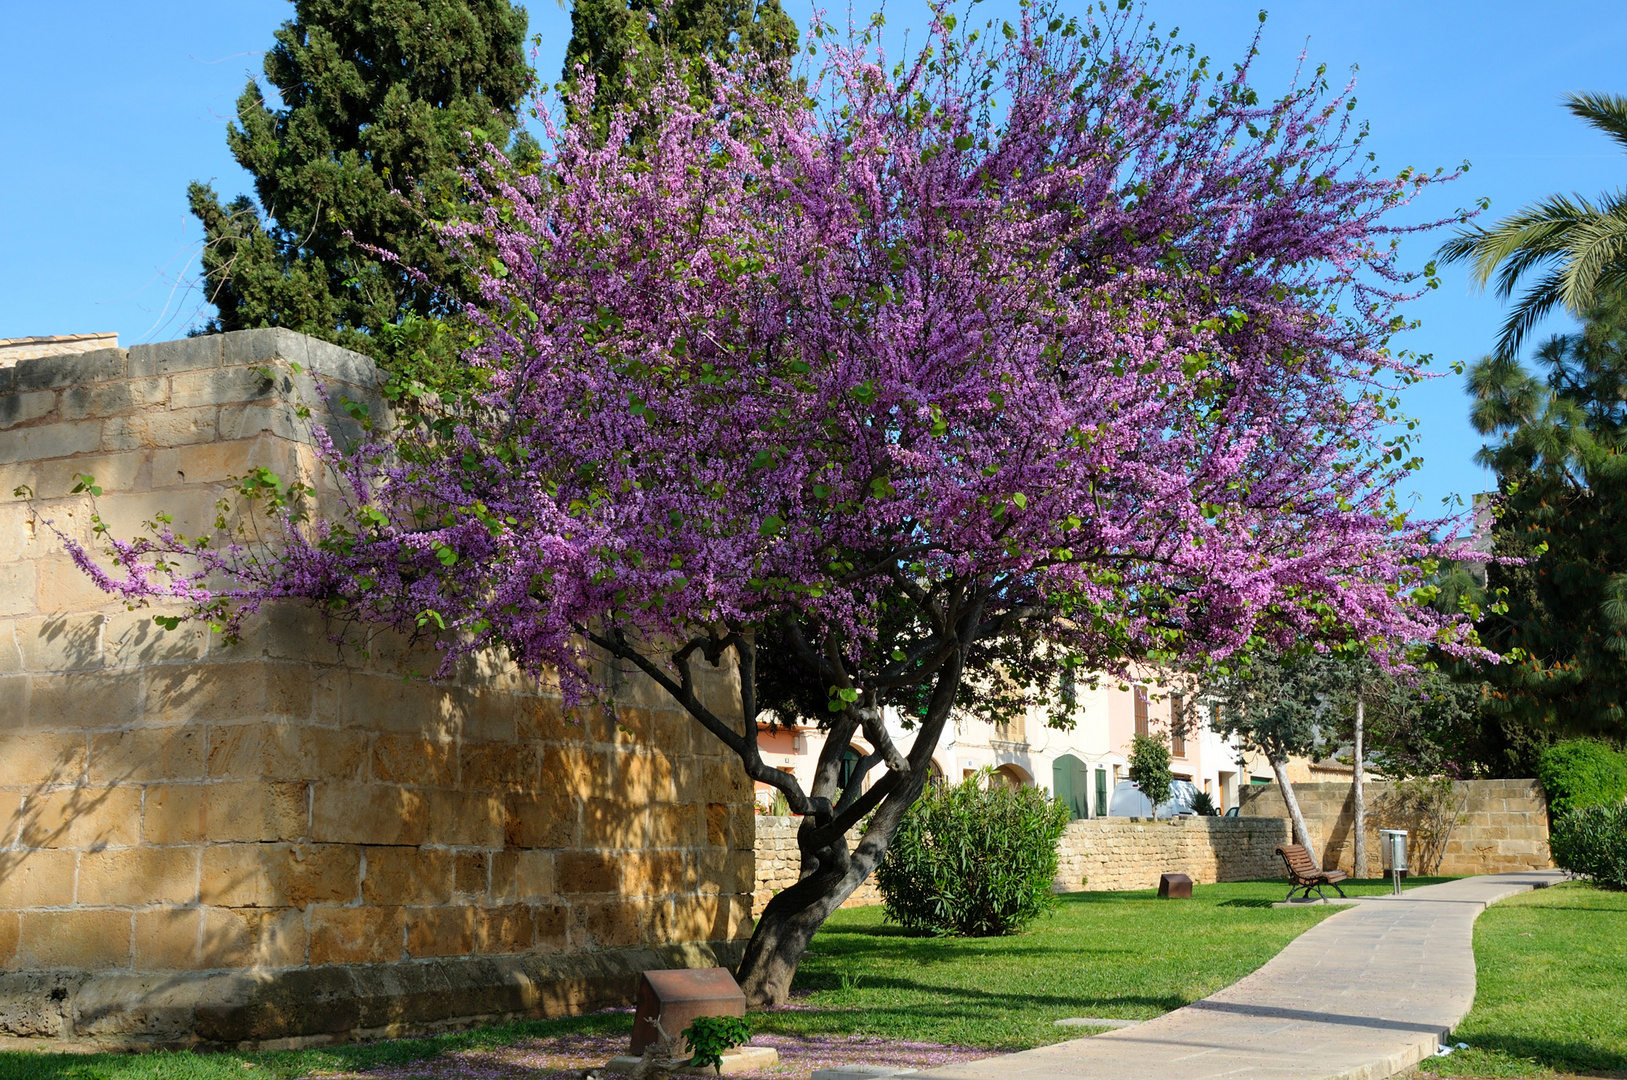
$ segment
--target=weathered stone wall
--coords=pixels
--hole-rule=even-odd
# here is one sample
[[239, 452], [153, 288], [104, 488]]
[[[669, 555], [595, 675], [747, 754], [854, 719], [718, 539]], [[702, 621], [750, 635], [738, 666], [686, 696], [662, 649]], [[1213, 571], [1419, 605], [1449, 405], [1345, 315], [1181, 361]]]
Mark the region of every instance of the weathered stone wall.
[[1155, 888], [1162, 873], [1186, 873], [1197, 883], [1283, 878], [1283, 866], [1273, 850], [1287, 841], [1288, 831], [1277, 822], [1266, 819], [1203, 817], [1178, 817], [1167, 820], [1104, 818], [1073, 821], [1065, 831], [1060, 845], [1057, 891], [1108, 891]]
[[[1533, 779], [1459, 781], [1452, 786], [1456, 821], [1438, 848], [1440, 863], [1432, 872], [1450, 876], [1495, 873], [1551, 867], [1546, 800], [1540, 785]], [[1353, 871], [1354, 795], [1351, 783], [1294, 784], [1294, 790], [1321, 865]], [[1417, 842], [1426, 829], [1425, 823], [1390, 811], [1398, 786], [1388, 782], [1368, 782], [1365, 787], [1368, 803], [1368, 855], [1370, 875], [1379, 876], [1382, 865], [1378, 828], [1409, 829], [1409, 860], [1415, 872], [1432, 854]], [[1253, 786], [1242, 793], [1239, 812], [1246, 817], [1287, 818], [1287, 810], [1277, 784]]]
[[[1202, 883], [1280, 878], [1286, 876], [1274, 848], [1288, 842], [1287, 824], [1266, 818], [1178, 818], [1165, 822], [1121, 817], [1072, 821], [1060, 840], [1056, 891], [1113, 890], [1156, 888], [1161, 873], [1182, 872]], [[753, 912], [759, 914], [770, 898], [799, 879], [799, 863], [794, 833], [800, 819], [792, 817], [761, 817], [757, 818], [756, 875]], [[883, 902], [872, 877], [843, 906], [860, 906]]]
[[[128, 1041], [261, 1044], [421, 1029], [507, 1015], [556, 1013], [627, 1000], [643, 967], [732, 962], [750, 925], [754, 825], [750, 786], [737, 762], [640, 676], [623, 680], [615, 709], [562, 709], [558, 695], [494, 661], [469, 665], [450, 683], [426, 680], [439, 658], [388, 636], [340, 650], [307, 607], [271, 609], [231, 648], [191, 623], [169, 633], [100, 592], [73, 564], [45, 520], [95, 548], [88, 495], [69, 496], [76, 474], [92, 474], [103, 491], [94, 508], [118, 536], [131, 537], [158, 511], [173, 514], [178, 531], [208, 531], [232, 478], [260, 465], [321, 485], [297, 402], [328, 408], [312, 377], [323, 378], [328, 395], [375, 401], [373, 365], [363, 357], [284, 331], [258, 331], [22, 362], [0, 369], [0, 491], [27, 484], [37, 501], [0, 500], [0, 980], [0, 1034]], [[716, 677], [708, 692], [726, 715], [728, 679]]]
[[[752, 901], [752, 913], [755, 918], [775, 894], [795, 883], [800, 877], [800, 856], [795, 835], [802, 819], [791, 816], [758, 816], [756, 820], [755, 847], [755, 883]], [[847, 907], [875, 905], [882, 901], [872, 876], [842, 906]], [[849, 834], [850, 845], [858, 841], [858, 832]]]

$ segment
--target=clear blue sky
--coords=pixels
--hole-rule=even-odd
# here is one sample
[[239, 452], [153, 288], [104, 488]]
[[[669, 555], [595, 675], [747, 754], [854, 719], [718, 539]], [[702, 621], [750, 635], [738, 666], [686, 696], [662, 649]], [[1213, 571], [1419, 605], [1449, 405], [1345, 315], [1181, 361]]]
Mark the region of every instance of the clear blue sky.
[[[123, 345], [180, 337], [200, 315], [200, 297], [186, 285], [195, 274], [199, 229], [184, 207], [187, 181], [210, 178], [227, 198], [250, 186], [227, 152], [223, 136], [237, 96], [292, 6], [285, 0], [153, 0], [140, 4], [87, 0], [39, 4], [2, 0], [6, 31], [0, 39], [0, 279], [0, 337], [116, 330]], [[1255, 81], [1263, 94], [1282, 90], [1303, 48], [1336, 79], [1358, 64], [1357, 114], [1371, 123], [1373, 148], [1387, 171], [1473, 163], [1466, 177], [1413, 210], [1418, 218], [1442, 216], [1484, 195], [1495, 218], [1551, 191], [1614, 189], [1627, 172], [1622, 155], [1558, 107], [1563, 93], [1575, 90], [1627, 92], [1621, 57], [1627, 38], [1627, 6], [1609, 2], [1300, 0], [1271, 6]], [[1434, 517], [1446, 495], [1467, 497], [1488, 483], [1471, 458], [1480, 441], [1467, 424], [1461, 380], [1451, 374], [1408, 391], [1407, 406], [1420, 421], [1425, 466], [1407, 492], [1418, 512]], [[1460, 269], [1411, 309], [1423, 324], [1407, 344], [1434, 357], [1437, 371], [1484, 354], [1503, 310], [1493, 297], [1471, 293]], [[1149, 15], [1221, 62], [1239, 59], [1256, 27], [1257, 2], [1149, 0]], [[530, 4], [532, 30], [544, 38], [538, 65], [547, 80], [557, 78], [570, 18], [550, 0]], [[924, 23], [923, 0], [893, 0], [888, 17], [895, 28]], [[982, 9], [1002, 18], [1016, 8], [1013, 0], [989, 0]], [[1435, 244], [1416, 241], [1405, 254], [1420, 265]], [[808, 10], [801, 0], [784, 0], [788, 11], [805, 26]]]

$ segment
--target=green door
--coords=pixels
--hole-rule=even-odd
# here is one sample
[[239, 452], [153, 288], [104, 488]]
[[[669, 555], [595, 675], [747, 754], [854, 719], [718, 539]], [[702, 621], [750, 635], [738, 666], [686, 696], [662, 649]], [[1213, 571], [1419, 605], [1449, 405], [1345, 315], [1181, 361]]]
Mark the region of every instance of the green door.
[[1098, 767], [1095, 772], [1095, 794], [1096, 816], [1105, 818], [1108, 814], [1108, 795], [1107, 772], [1105, 768]]

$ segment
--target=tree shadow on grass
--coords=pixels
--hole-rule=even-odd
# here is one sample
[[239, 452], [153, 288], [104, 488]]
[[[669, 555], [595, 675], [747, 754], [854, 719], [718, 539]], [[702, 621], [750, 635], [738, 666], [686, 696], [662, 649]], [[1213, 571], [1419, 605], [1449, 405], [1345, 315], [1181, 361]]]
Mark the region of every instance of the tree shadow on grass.
[[1601, 1074], [1627, 1074], [1627, 1055], [1592, 1043], [1520, 1036], [1505, 1036], [1478, 1034], [1471, 1037], [1475, 1049], [1532, 1062], [1536, 1065], [1562, 1072]]

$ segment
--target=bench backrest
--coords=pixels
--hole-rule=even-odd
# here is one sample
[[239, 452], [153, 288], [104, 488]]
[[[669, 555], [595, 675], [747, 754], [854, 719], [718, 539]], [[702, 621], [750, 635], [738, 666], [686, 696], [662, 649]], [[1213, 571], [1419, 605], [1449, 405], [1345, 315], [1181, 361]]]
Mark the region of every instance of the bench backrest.
[[1306, 848], [1301, 845], [1285, 845], [1275, 850], [1282, 856], [1290, 871], [1295, 877], [1317, 877], [1322, 873], [1315, 864]]

